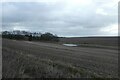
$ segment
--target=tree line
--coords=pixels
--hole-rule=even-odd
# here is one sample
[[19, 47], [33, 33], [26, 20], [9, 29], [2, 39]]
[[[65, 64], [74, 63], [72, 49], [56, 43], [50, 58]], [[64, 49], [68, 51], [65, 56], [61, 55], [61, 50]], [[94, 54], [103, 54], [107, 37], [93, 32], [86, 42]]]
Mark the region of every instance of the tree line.
[[26, 32], [24, 30], [24, 33], [21, 33], [21, 31], [17, 31], [15, 32], [17, 33], [12, 33], [16, 31], [10, 32], [8, 31], [3, 31], [2, 34], [2, 38], [12, 39], [19, 40], [23, 40], [36, 41], [49, 41], [58, 42], [59, 41], [59, 37], [58, 36], [53, 34], [49, 32], [42, 34], [38, 34], [35, 32], [36, 33]]

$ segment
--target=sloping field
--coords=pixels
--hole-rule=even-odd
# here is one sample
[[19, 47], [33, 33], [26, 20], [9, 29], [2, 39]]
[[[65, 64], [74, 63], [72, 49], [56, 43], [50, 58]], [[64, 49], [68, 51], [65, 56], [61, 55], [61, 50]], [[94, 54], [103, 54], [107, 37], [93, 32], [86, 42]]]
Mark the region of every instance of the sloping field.
[[99, 77], [114, 78], [118, 77], [118, 51], [116, 50], [104, 49], [94, 48], [90, 48], [72, 47], [68, 47], [58, 44], [49, 43], [37, 42], [21, 41], [17, 41], [13, 40], [3, 39], [2, 50], [3, 72], [3, 78], [60, 78], [66, 78], [73, 77], [71, 78], [95, 77]]

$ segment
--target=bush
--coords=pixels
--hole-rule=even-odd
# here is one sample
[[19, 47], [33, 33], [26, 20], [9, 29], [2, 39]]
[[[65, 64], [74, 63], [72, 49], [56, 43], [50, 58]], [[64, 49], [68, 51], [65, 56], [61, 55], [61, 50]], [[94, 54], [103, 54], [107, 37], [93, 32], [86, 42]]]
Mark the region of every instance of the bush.
[[30, 35], [28, 40], [31, 41], [32, 41], [32, 35]]

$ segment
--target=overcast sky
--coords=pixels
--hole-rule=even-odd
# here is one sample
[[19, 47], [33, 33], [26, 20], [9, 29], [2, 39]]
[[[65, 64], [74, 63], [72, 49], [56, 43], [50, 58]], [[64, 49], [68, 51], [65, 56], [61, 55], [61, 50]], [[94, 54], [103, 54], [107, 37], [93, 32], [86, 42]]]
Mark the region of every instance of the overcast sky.
[[36, 0], [34, 0], [31, 2], [8, 2], [2, 3], [2, 21], [0, 24], [2, 24], [2, 30], [22, 30], [33, 31], [38, 31], [43, 33], [46, 32], [50, 32], [59, 36], [104, 36], [117, 36], [118, 34], [118, 0], [41, 0], [34, 2]]

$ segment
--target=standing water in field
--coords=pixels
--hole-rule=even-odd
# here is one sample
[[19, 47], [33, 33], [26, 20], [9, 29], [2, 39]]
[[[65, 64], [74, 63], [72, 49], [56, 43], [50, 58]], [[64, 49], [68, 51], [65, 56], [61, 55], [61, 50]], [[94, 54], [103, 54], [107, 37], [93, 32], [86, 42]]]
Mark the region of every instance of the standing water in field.
[[62, 45], [67, 46], [74, 47], [79, 45], [73, 44], [64, 44]]

